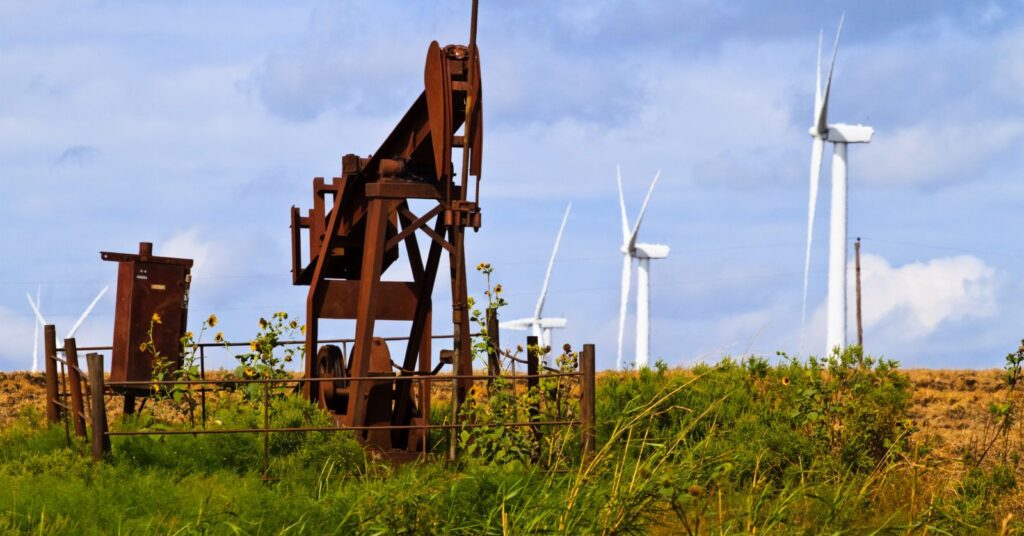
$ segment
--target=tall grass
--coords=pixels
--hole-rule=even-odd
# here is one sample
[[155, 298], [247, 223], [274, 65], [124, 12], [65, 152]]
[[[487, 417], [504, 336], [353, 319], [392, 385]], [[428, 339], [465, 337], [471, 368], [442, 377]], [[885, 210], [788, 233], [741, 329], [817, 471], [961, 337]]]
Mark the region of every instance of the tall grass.
[[[996, 474], [985, 468], [951, 481], [915, 436], [907, 415], [911, 386], [891, 362], [872, 360], [855, 349], [832, 359], [800, 362], [783, 358], [776, 366], [760, 360], [730, 361], [685, 371], [658, 370], [601, 376], [598, 385], [598, 452], [581, 460], [570, 437], [560, 443], [542, 442], [539, 463], [467, 455], [454, 465], [441, 461], [393, 466], [372, 460], [348, 434], [274, 434], [271, 480], [262, 480], [259, 437], [243, 435], [115, 437], [113, 460], [98, 465], [88, 461], [83, 443], [64, 448], [63, 429], [45, 428], [37, 414], [27, 414], [0, 435], [0, 531], [63, 534], [235, 533], [252, 534], [412, 533], [515, 534], [538, 532], [570, 534], [635, 534], [658, 532], [678, 534], [935, 532], [953, 534], [1020, 530], [1019, 520], [1006, 518], [1005, 503], [1018, 492], [1013, 474]], [[283, 398], [274, 402], [271, 413], [274, 426], [320, 423], [325, 416], [297, 399]], [[253, 425], [254, 410], [237, 400], [213, 409], [212, 421], [226, 427]], [[125, 429], [166, 426], [145, 416], [118, 424]]]

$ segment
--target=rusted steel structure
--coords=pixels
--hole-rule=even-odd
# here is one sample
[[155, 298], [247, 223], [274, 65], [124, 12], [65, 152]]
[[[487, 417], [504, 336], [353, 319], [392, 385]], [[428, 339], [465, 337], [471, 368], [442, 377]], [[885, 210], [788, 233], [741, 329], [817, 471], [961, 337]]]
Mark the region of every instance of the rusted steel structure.
[[[404, 377], [438, 370], [432, 368], [430, 342], [433, 292], [442, 252], [449, 257], [454, 332], [453, 349], [441, 351], [441, 362], [451, 362], [454, 374], [470, 375], [472, 362], [467, 301], [464, 234], [467, 227], [480, 228], [479, 186], [483, 139], [480, 64], [475, 41], [477, 8], [474, 1], [469, 45], [440, 45], [434, 40], [427, 49], [423, 91], [377, 150], [371, 156], [343, 155], [341, 175], [328, 182], [319, 177], [313, 180], [313, 206], [304, 217], [296, 206], [291, 211], [293, 284], [308, 285], [305, 377], [310, 378], [373, 377], [379, 380], [305, 382], [305, 394], [333, 412], [339, 426], [412, 425], [427, 414], [428, 396], [416, 403], [411, 382]], [[396, 373], [386, 345], [373, 336], [376, 320], [411, 321], [407, 348]], [[320, 319], [355, 319], [354, 345], [348, 357], [335, 346], [317, 347]], [[378, 433], [371, 430], [363, 435], [365, 441], [384, 450], [416, 450], [419, 438], [402, 430]], [[412, 282], [381, 281], [382, 274], [397, 260], [403, 244], [412, 273]], [[410, 200], [435, 201], [436, 206], [417, 216], [410, 209]], [[422, 259], [415, 234], [419, 229], [431, 240], [426, 260]], [[459, 382], [454, 399], [461, 402], [472, 382]], [[452, 159], [454, 149], [462, 149], [461, 173], [456, 173]], [[303, 259], [302, 229], [308, 230], [308, 258]]]
[[[101, 252], [101, 259], [118, 263], [117, 289], [110, 382], [151, 380], [153, 372], [153, 354], [140, 346], [149, 341], [149, 332], [154, 314], [159, 315], [160, 323], [153, 323], [153, 345], [159, 354], [170, 361], [172, 369], [180, 365], [182, 352], [181, 339], [186, 332], [189, 291], [193, 261], [189, 259], [154, 256], [152, 243], [141, 242], [138, 254]], [[125, 413], [133, 413], [135, 396], [146, 395], [146, 388], [122, 388], [121, 392], [125, 395]]]

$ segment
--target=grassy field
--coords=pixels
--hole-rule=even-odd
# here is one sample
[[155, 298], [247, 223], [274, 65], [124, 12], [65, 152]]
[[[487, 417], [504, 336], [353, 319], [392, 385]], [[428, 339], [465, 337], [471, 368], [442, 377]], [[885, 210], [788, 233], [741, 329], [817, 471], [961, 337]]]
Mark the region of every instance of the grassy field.
[[[726, 361], [689, 370], [658, 369], [640, 374], [602, 374], [598, 381], [598, 453], [582, 460], [571, 430], [546, 435], [539, 441], [523, 431], [463, 430], [458, 439], [465, 455], [454, 465], [443, 460], [394, 466], [367, 457], [354, 439], [344, 434], [272, 435], [270, 481], [261, 479], [262, 443], [258, 437], [239, 435], [114, 437], [112, 460], [93, 464], [83, 443], [66, 447], [63, 427], [46, 428], [41, 419], [42, 388], [40, 378], [19, 374], [0, 376], [0, 532], [55, 534], [191, 534], [464, 533], [468, 534], [579, 533], [733, 534], [738, 533], [865, 533], [1014, 534], [1024, 531], [1024, 495], [1018, 485], [1024, 440], [1016, 382], [1020, 370], [966, 371], [898, 370], [894, 363], [863, 357], [855, 349], [835, 359], [809, 362], [783, 359], [775, 366], [761, 360]], [[500, 390], [478, 393], [465, 417], [477, 422], [518, 417], [525, 409], [521, 396]], [[261, 417], [241, 393], [219, 397], [211, 409], [213, 426], [252, 426]], [[327, 422], [324, 414], [296, 399], [280, 395], [272, 406], [273, 425], [284, 426]], [[179, 421], [165, 408], [129, 421], [114, 419], [113, 428], [176, 428]], [[431, 436], [436, 451], [445, 452], [447, 435]], [[440, 401], [431, 418], [442, 422], [447, 412]], [[569, 417], [578, 409], [569, 404], [556, 409]]]

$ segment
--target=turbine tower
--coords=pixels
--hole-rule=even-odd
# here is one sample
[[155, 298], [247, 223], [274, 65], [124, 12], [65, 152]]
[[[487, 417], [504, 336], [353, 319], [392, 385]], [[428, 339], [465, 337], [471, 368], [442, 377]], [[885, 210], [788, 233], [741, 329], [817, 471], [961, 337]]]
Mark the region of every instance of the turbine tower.
[[[33, 311], [37, 321], [34, 340], [32, 372], [38, 372], [38, 333], [39, 327], [47, 325], [47, 323], [40, 310], [39, 303], [39, 292], [37, 288], [37, 296], [34, 302], [30, 294], [26, 293], [26, 297]], [[109, 287], [105, 286], [97, 295], [78, 318], [65, 338], [73, 338], [76, 333], [98, 302], [107, 291]]]
[[563, 328], [568, 324], [566, 318], [546, 318], [542, 315], [553, 267], [562, 236], [571, 208], [570, 202], [566, 209], [557, 235], [549, 262], [539, 298], [532, 317], [507, 321], [500, 324], [501, 328], [516, 330], [524, 330], [529, 329], [544, 348], [551, 345], [551, 330]]
[[637, 243], [638, 233], [655, 186], [660, 176], [660, 169], [656, 174], [650, 186], [634, 226], [630, 229], [625, 207], [620, 168], [617, 165], [617, 178], [622, 226], [623, 243], [620, 249], [624, 256], [621, 287], [617, 361], [617, 369], [622, 371], [623, 361], [623, 341], [631, 278], [632, 263], [635, 258], [638, 264], [637, 287], [638, 300], [637, 309], [635, 366], [637, 370], [649, 367], [649, 300], [650, 296], [649, 281], [649, 263], [651, 259], [663, 259], [669, 255], [669, 246], [655, 244]]
[[814, 219], [825, 141], [833, 144], [829, 258], [826, 354], [830, 353], [836, 348], [843, 349], [846, 345], [846, 285], [847, 233], [847, 145], [851, 143], [870, 143], [875, 129], [865, 125], [828, 124], [828, 107], [832, 79], [843, 23], [841, 17], [835, 40], [830, 66], [824, 89], [821, 86], [821, 35], [819, 40], [814, 113], [814, 124], [809, 130], [812, 140], [810, 172], [810, 187], [801, 326], [802, 331], [806, 320], [807, 292]]

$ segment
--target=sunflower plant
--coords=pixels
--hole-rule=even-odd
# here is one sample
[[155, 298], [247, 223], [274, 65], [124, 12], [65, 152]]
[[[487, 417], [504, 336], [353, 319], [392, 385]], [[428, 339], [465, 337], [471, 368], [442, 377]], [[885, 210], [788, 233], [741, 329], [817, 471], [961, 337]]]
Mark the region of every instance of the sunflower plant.
[[[246, 379], [271, 379], [287, 377], [286, 365], [298, 359], [303, 359], [305, 350], [304, 345], [292, 346], [284, 346], [281, 341], [305, 335], [305, 326], [294, 319], [289, 319], [288, 314], [284, 311], [275, 313], [268, 319], [261, 317], [258, 322], [258, 332], [249, 345], [249, 352], [234, 355], [239, 364], [237, 374]], [[246, 389], [247, 396], [261, 390]]]
[[[210, 329], [217, 325], [218, 319], [215, 314], [211, 314], [204, 320], [197, 337], [192, 331], [188, 331], [181, 338], [181, 359], [179, 364], [165, 356], [157, 349], [154, 339], [155, 326], [162, 324], [162, 319], [158, 313], [154, 313], [151, 318], [146, 340], [140, 346], [140, 350], [151, 354], [153, 363], [151, 378], [154, 382], [173, 381], [191, 382], [201, 379], [199, 350], [203, 336]], [[152, 395], [155, 400], [172, 400], [180, 413], [188, 416], [193, 425], [195, 408], [199, 405], [194, 393], [194, 386], [188, 383], [167, 385], [157, 383], [152, 386]], [[223, 333], [219, 332], [216, 337], [219, 342], [223, 341]]]

